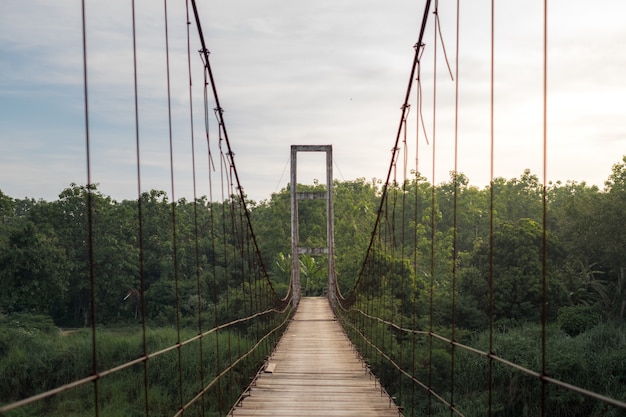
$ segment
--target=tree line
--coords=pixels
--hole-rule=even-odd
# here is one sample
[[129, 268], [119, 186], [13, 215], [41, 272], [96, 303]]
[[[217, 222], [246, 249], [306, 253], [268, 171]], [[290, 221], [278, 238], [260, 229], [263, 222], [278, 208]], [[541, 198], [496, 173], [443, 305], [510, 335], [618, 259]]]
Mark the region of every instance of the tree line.
[[[543, 236], [543, 186], [536, 175], [527, 170], [516, 179], [496, 178], [491, 185], [481, 188], [472, 185], [464, 174], [452, 173], [449, 181], [434, 186], [419, 176], [390, 188], [396, 199], [403, 198], [405, 215], [395, 214], [396, 229], [418, 236], [418, 240], [398, 242], [417, 276], [429, 275], [430, 256], [435, 256], [435, 274], [442, 278], [440, 293], [442, 305], [446, 296], [446, 276], [450, 275], [453, 245], [457, 255], [462, 326], [477, 329], [485, 326], [485, 290], [490, 240], [494, 242], [493, 267], [499, 281], [495, 289], [495, 314], [497, 319], [537, 320], [537, 277], [541, 275], [542, 254], [536, 250]], [[91, 186], [93, 213], [92, 239], [99, 319], [109, 322], [136, 316], [133, 300], [121, 302], [131, 289], [139, 289], [140, 248], [149, 318], [167, 320], [172, 316], [174, 274], [178, 274], [181, 311], [192, 316], [197, 308], [194, 257], [197, 248], [203, 263], [215, 258], [216, 246], [233, 245], [236, 238], [229, 235], [228, 219], [223, 215], [237, 199], [211, 203], [205, 196], [194, 202], [182, 198], [173, 204], [164, 191], [152, 190], [142, 194], [142, 249], [139, 245], [137, 200], [116, 201]], [[12, 198], [0, 192], [0, 311], [45, 313], [61, 323], [83, 323], [88, 316], [89, 278], [87, 187], [72, 184], [54, 201]], [[614, 165], [603, 189], [581, 182], [550, 183], [546, 190], [547, 255], [550, 285], [551, 318], [555, 318], [560, 306], [591, 306], [602, 317], [623, 321], [626, 310], [626, 158]], [[381, 180], [360, 178], [352, 181], [334, 181], [336, 269], [342, 292], [349, 293], [359, 273], [380, 202]], [[265, 201], [246, 201], [266, 269], [280, 292], [286, 293], [290, 271], [290, 192], [288, 186]], [[304, 246], [325, 246], [325, 202], [312, 200], [299, 202], [300, 240]], [[324, 258], [303, 256], [301, 266], [305, 290], [310, 296], [323, 293], [328, 272]], [[206, 291], [206, 305], [218, 301], [230, 284], [222, 281], [210, 287], [211, 271], [204, 270], [200, 280]], [[172, 267], [173, 239], [177, 246], [178, 272]], [[304, 190], [324, 189], [324, 185], [298, 186]], [[175, 210], [176, 236], [172, 238], [172, 210]]]
[[[468, 416], [486, 415], [488, 407], [497, 416], [539, 416], [543, 407], [541, 381], [500, 363], [491, 367], [484, 351], [540, 374], [544, 349], [548, 376], [625, 403], [626, 355], [624, 312], [626, 304], [625, 250], [626, 157], [620, 163], [615, 164], [603, 188], [576, 182], [542, 184], [528, 169], [518, 178], [497, 178], [483, 190], [470, 185], [467, 176], [453, 172], [448, 182], [433, 186], [420, 176], [388, 187], [366, 264], [358, 275], [356, 296], [347, 299], [353, 310], [338, 310], [351, 337], [385, 387], [409, 415], [450, 415], [450, 408], [426, 392], [425, 386]], [[624, 410], [587, 396], [548, 386], [547, 415], [572, 416], [623, 416]], [[411, 374], [413, 379], [396, 372], [396, 366]], [[541, 325], [544, 307], [547, 314], [545, 330]], [[457, 347], [446, 338], [470, 348]], [[545, 333], [547, 345], [540, 344]]]

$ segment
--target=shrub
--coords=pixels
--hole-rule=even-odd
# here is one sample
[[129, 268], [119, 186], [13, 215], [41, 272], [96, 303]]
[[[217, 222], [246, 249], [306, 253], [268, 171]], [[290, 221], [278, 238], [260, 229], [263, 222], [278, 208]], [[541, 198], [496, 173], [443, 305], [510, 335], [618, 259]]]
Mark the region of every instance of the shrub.
[[4, 316], [0, 315], [0, 327], [6, 327], [15, 329], [19, 329], [26, 332], [38, 331], [50, 334], [58, 331], [58, 330], [54, 323], [53, 319], [49, 316], [40, 314], [20, 313], [14, 313]]
[[557, 321], [561, 329], [571, 336], [575, 336], [589, 330], [602, 321], [601, 315], [594, 306], [577, 305], [575, 306], [564, 306], [559, 309], [558, 314]]

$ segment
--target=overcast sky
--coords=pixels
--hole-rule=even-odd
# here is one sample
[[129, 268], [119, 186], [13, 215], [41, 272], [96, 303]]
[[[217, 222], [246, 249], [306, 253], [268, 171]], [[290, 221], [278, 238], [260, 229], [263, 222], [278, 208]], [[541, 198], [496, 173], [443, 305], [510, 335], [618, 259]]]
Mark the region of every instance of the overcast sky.
[[[266, 199], [289, 182], [289, 147], [293, 144], [333, 144], [336, 179], [386, 178], [425, 1], [321, 0], [201, 0], [202, 23], [233, 152], [244, 190], [255, 201]], [[82, 61], [81, 3], [77, 0], [1, 0], [0, 5], [0, 190], [13, 197], [55, 198], [69, 183], [86, 183], [85, 130]], [[626, 27], [626, 1], [561, 0], [549, 2], [548, 179], [584, 181], [601, 186], [626, 151]], [[102, 192], [117, 199], [136, 198], [137, 189], [131, 12], [129, 0], [86, 1], [92, 177]], [[494, 176], [517, 177], [527, 168], [542, 177], [543, 1], [496, 1]], [[459, 91], [458, 170], [466, 174], [473, 184], [483, 188], [490, 179], [490, 0], [461, 1], [459, 60]], [[170, 190], [168, 118], [163, 1], [136, 0], [139, 127], [142, 189]], [[441, 38], [434, 39], [434, 14], [429, 17], [421, 72], [424, 100], [422, 113], [429, 142], [420, 130], [417, 167], [431, 182], [445, 182], [453, 165], [455, 83], [450, 78], [443, 55], [442, 40], [453, 73], [456, 69], [456, 2], [440, 1]], [[184, 0], [168, 2], [176, 197], [193, 195], [185, 4]], [[192, 24], [191, 41], [192, 90], [198, 195], [208, 194], [208, 161], [204, 131], [202, 66], [198, 36]], [[323, 155], [302, 155], [299, 159], [302, 182], [324, 178]], [[415, 166], [416, 96], [412, 93], [407, 159]], [[433, 115], [434, 51], [437, 55], [436, 111]], [[215, 119], [211, 113], [211, 146], [217, 143]]]

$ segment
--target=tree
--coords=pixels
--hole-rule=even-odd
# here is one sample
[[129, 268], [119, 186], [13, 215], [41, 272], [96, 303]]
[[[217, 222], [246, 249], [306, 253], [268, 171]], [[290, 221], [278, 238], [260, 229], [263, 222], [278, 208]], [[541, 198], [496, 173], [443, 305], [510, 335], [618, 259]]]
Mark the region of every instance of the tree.
[[301, 255], [299, 258], [301, 279], [304, 288], [303, 295], [306, 296], [318, 296], [323, 294], [327, 284], [327, 280], [322, 279], [328, 276], [326, 268], [318, 262], [315, 257], [308, 255]]
[[[474, 309], [482, 310], [484, 314], [488, 314], [489, 300], [488, 283], [491, 269], [493, 267], [494, 319], [508, 319], [538, 322], [541, 316], [542, 292], [542, 276], [543, 270], [542, 249], [543, 229], [538, 223], [530, 219], [521, 219], [514, 223], [507, 222], [497, 226], [494, 232], [493, 258], [491, 261], [489, 242], [479, 242], [472, 253], [462, 273], [459, 291], [463, 300], [474, 299]], [[562, 257], [558, 243], [548, 234], [547, 244], [548, 284], [548, 297], [550, 305], [550, 317], [555, 318], [559, 307], [567, 301], [564, 287], [555, 277], [554, 271], [561, 261]]]
[[0, 285], [2, 289], [0, 297], [0, 307], [10, 312], [25, 312], [49, 314], [59, 311], [69, 287], [69, 275], [67, 267], [67, 261], [63, 249], [58, 246], [58, 240], [53, 231], [40, 231], [35, 224], [30, 221], [26, 220], [14, 226], [8, 234], [8, 240], [0, 252]]
[[[51, 203], [48, 220], [59, 236], [59, 243], [65, 252], [69, 274], [69, 288], [65, 311], [60, 319], [64, 321], [77, 321], [81, 318], [84, 325], [89, 324], [91, 307], [91, 285], [92, 271], [95, 284], [97, 314], [99, 319], [108, 320], [117, 316], [120, 308], [120, 301], [130, 288], [134, 288], [138, 278], [138, 259], [136, 247], [136, 236], [133, 232], [132, 225], [133, 219], [126, 210], [120, 210], [117, 202], [99, 192], [96, 185], [82, 186], [70, 183], [70, 187], [61, 192], [58, 201]], [[90, 209], [92, 224], [88, 222]]]
[[14, 216], [14, 211], [15, 201], [10, 197], [5, 194], [0, 190], [0, 225], [6, 223], [8, 219]]
[[355, 280], [358, 275], [365, 251], [368, 246], [379, 203], [377, 184], [376, 179], [369, 182], [364, 178], [359, 178], [353, 181], [334, 182], [333, 199], [334, 204], [335, 256], [335, 264], [338, 282], [341, 290], [345, 294], [352, 290]]
[[437, 225], [440, 230], [446, 230], [451, 232], [454, 225], [455, 204], [454, 197], [456, 188], [456, 200], [457, 252], [471, 251], [476, 240], [487, 236], [489, 231], [489, 195], [488, 190], [480, 190], [476, 187], [469, 185], [469, 178], [462, 173], [450, 172], [450, 181], [438, 186], [436, 196], [442, 215], [441, 222]]
[[543, 186], [536, 175], [532, 174], [527, 168], [519, 178], [514, 178], [507, 181], [502, 178], [495, 178], [492, 184], [494, 191], [494, 200], [493, 202], [496, 219], [501, 222], [509, 221], [514, 222], [524, 218], [528, 218], [540, 223], [542, 217], [542, 202]]
[[264, 263], [268, 268], [273, 280], [283, 288], [289, 283], [291, 265], [287, 273], [283, 273], [286, 272], [275, 262], [282, 263], [281, 254], [291, 254], [290, 193], [289, 186], [278, 193], [272, 193], [270, 200], [265, 200], [252, 207], [251, 212], [252, 222]]
[[626, 311], [626, 197], [626, 154], [621, 162], [613, 165], [611, 174], [605, 184], [606, 201], [602, 215], [603, 220], [603, 235], [605, 239], [604, 246], [609, 268], [609, 279], [612, 284], [613, 301], [610, 311], [611, 316], [615, 317], [623, 322]]
[[290, 283], [291, 275], [292, 263], [291, 254], [285, 255], [284, 253], [280, 252], [274, 262], [274, 267], [277, 272], [276, 273], [275, 277], [279, 284], [275, 286], [275, 288], [282, 298], [287, 294], [289, 290], [288, 285]]

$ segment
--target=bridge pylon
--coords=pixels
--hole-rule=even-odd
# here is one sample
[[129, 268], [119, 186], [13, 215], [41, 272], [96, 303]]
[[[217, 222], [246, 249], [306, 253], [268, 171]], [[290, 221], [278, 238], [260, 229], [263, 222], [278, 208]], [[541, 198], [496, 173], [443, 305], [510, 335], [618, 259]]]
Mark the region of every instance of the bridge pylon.
[[[299, 254], [328, 254], [328, 288], [327, 292], [330, 303], [334, 308], [336, 300], [336, 282], [334, 249], [333, 187], [332, 150], [332, 145], [291, 145], [291, 176], [290, 180], [291, 198], [291, 234], [292, 256], [292, 283], [293, 305], [297, 306], [301, 296], [301, 287], [299, 261]], [[298, 200], [326, 199], [327, 228], [326, 246], [321, 248], [301, 247], [299, 241]], [[326, 152], [326, 192], [297, 192], [297, 152]]]

